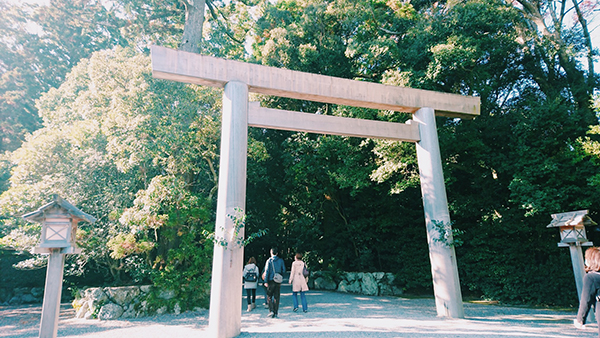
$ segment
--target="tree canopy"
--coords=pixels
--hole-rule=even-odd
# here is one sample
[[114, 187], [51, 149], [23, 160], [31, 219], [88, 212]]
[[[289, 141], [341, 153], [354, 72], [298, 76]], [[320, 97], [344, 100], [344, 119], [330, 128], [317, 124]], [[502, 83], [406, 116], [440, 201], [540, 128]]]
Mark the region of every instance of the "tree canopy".
[[[152, 43], [261, 64], [357, 80], [477, 96], [481, 98], [481, 116], [468, 120], [439, 117], [437, 122], [462, 290], [467, 295], [517, 303], [571, 305], [577, 301], [576, 293], [564, 293], [564, 285], [575, 287], [567, 252], [556, 247], [560, 234], [546, 227], [552, 213], [588, 209], [593, 220], [600, 221], [600, 98], [592, 61], [597, 60], [587, 24], [596, 5], [587, 2], [472, 0], [459, 1], [333, 0], [226, 1], [151, 1], [119, 0], [107, 5], [89, 1], [51, 1], [48, 7], [1, 3], [0, 41], [6, 48], [0, 50], [0, 109], [2, 136], [0, 168], [0, 246], [26, 251], [35, 245], [38, 228], [19, 219], [21, 215], [45, 203], [54, 192], [100, 220], [94, 226], [83, 225], [78, 238], [85, 254], [69, 259], [70, 275], [99, 274], [106, 285], [147, 281], [176, 290], [189, 306], [206, 305], [213, 242], [203, 234], [214, 230], [218, 165], [221, 99], [219, 90], [152, 79], [147, 46]], [[251, 128], [249, 138], [246, 233], [265, 234], [246, 246], [246, 255], [265, 259], [270, 246], [277, 245], [288, 263], [295, 252], [304, 252], [311, 270], [382, 271], [396, 273], [398, 286], [409, 292], [431, 292], [431, 277], [414, 145], [407, 143]], [[409, 120], [411, 114], [357, 108], [258, 95], [263, 106], [312, 113], [397, 122]], [[191, 5], [207, 7], [204, 17], [185, 20]], [[186, 29], [192, 27], [203, 33], [201, 42], [188, 37]], [[30, 31], [30, 21], [42, 26], [44, 34]], [[20, 266], [44, 264], [37, 256]], [[588, 228], [591, 240], [600, 241], [598, 233]]]

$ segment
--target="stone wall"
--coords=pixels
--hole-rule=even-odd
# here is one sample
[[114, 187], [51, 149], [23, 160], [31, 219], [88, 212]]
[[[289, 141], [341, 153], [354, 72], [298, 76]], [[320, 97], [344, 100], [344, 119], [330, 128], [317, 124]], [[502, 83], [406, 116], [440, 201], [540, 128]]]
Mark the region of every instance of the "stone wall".
[[344, 272], [336, 274], [324, 271], [316, 271], [311, 273], [309, 280], [309, 288], [316, 290], [328, 290], [341, 292], [361, 294], [375, 296], [397, 296], [402, 295], [403, 290], [394, 285], [395, 276], [391, 273], [377, 272], [367, 273], [369, 272]]
[[[134, 318], [146, 316], [152, 314], [161, 314], [169, 312], [177, 314], [181, 313], [181, 308], [175, 300], [175, 293], [171, 291], [154, 292], [157, 298], [167, 301], [171, 300], [175, 304], [171, 310], [164, 306], [158, 309], [149, 309], [147, 299], [153, 287], [146, 285], [142, 286], [91, 288], [80, 291], [73, 303], [77, 318], [109, 320], [121, 318]], [[355, 272], [344, 272], [336, 274], [324, 271], [311, 272], [309, 280], [309, 288], [313, 290], [326, 290], [375, 296], [402, 296], [403, 290], [394, 285], [395, 276], [391, 273], [375, 272], [371, 273]]]
[[[25, 254], [20, 254], [15, 251], [0, 249], [0, 286], [0, 306], [10, 305], [33, 304], [41, 304], [43, 300], [43, 293], [45, 281], [46, 269], [28, 269], [24, 270], [15, 268], [16, 264], [31, 257], [31, 255]], [[63, 287], [63, 295], [70, 296], [69, 292], [65, 292]]]
[[[44, 287], [16, 287], [13, 289], [0, 287], [0, 306], [16, 306], [26, 304], [43, 304]], [[63, 285], [61, 293], [61, 302], [70, 302], [73, 298], [68, 287]]]
[[44, 287], [18, 287], [11, 290], [4, 288], [0, 288], [0, 305], [11, 305], [32, 304], [37, 304], [43, 302]]
[[[157, 309], [149, 309], [147, 299], [153, 287], [149, 285], [142, 286], [113, 287], [97, 288], [89, 288], [79, 292], [72, 304], [75, 310], [77, 318], [108, 320], [123, 318], [134, 318], [146, 316], [150, 314], [163, 314], [169, 312], [178, 314], [182, 311], [179, 303], [175, 301], [172, 309], [168, 309], [166, 305]], [[175, 293], [171, 291], [162, 291], [157, 293], [157, 298], [167, 301], [174, 299]]]

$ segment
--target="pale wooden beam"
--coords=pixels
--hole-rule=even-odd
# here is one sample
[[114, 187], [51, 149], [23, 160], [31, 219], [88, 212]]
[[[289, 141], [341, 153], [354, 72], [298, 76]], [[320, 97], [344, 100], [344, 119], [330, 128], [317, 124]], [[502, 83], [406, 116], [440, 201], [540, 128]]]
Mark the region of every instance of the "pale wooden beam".
[[248, 114], [248, 125], [252, 127], [317, 133], [324, 134], [359, 137], [416, 142], [420, 141], [418, 125], [410, 120], [408, 124], [350, 118], [297, 112], [260, 107], [260, 103], [256, 102], [250, 102]]
[[228, 81], [237, 81], [248, 84], [250, 92], [304, 100], [359, 107], [415, 113], [420, 107], [430, 107], [439, 115], [464, 118], [473, 118], [480, 114], [480, 101], [478, 97], [474, 97], [366, 82], [302, 72], [218, 58], [175, 50], [157, 46], [151, 46], [153, 76], [157, 78], [217, 87], [223, 87]]

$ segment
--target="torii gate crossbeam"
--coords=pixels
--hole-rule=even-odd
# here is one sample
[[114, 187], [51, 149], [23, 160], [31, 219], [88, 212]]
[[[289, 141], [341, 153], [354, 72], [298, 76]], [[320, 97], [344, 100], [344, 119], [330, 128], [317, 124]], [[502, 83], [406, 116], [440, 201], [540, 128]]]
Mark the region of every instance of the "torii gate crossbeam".
[[[245, 210], [246, 180], [247, 137], [248, 126], [351, 136], [400, 140], [416, 143], [435, 297], [438, 316], [462, 318], [464, 314], [454, 247], [436, 241], [439, 236], [438, 224], [450, 224], [435, 118], [435, 114], [454, 117], [472, 118], [479, 114], [480, 106], [478, 98], [336, 78], [211, 57], [154, 46], [151, 48], [153, 76], [157, 78], [224, 88], [218, 199], [216, 217], [216, 236], [223, 237], [232, 232], [233, 221], [228, 215], [235, 214], [236, 207]], [[224, 338], [240, 335], [242, 302], [239, 292], [243, 266], [243, 248], [224, 248], [215, 244], [212, 273], [209, 330], [211, 337]], [[263, 108], [258, 104], [248, 102], [248, 92], [344, 105], [409, 112], [413, 114], [413, 120], [405, 124], [353, 119], [302, 113]]]

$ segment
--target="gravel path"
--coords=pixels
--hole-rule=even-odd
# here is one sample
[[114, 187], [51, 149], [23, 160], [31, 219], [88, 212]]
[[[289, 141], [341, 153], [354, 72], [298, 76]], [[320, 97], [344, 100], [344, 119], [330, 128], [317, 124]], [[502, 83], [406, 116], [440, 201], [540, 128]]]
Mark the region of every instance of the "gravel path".
[[[591, 324], [586, 330], [577, 330], [571, 325], [576, 312], [465, 303], [465, 319], [446, 319], [436, 317], [434, 299], [412, 299], [393, 297], [373, 297], [322, 291], [311, 291], [307, 294], [309, 313], [293, 312], [290, 287], [283, 285], [282, 290], [282, 303], [278, 319], [267, 318], [268, 310], [261, 305], [251, 312], [243, 312], [241, 338], [280, 338], [284, 337], [337, 338], [379, 337], [386, 338], [406, 337], [425, 338], [471, 338], [488, 337], [499, 338], [532, 337], [557, 338], [572, 337], [598, 337], [597, 325]], [[58, 337], [125, 338], [144, 338], [205, 337], [208, 323], [208, 311], [188, 312], [178, 315], [163, 315], [138, 319], [106, 321], [75, 319], [69, 304], [64, 304], [61, 308], [58, 332]], [[17, 338], [38, 337], [41, 306], [22, 306], [18, 307], [0, 307], [0, 337], [12, 337]], [[260, 291], [257, 301], [264, 301]]]

